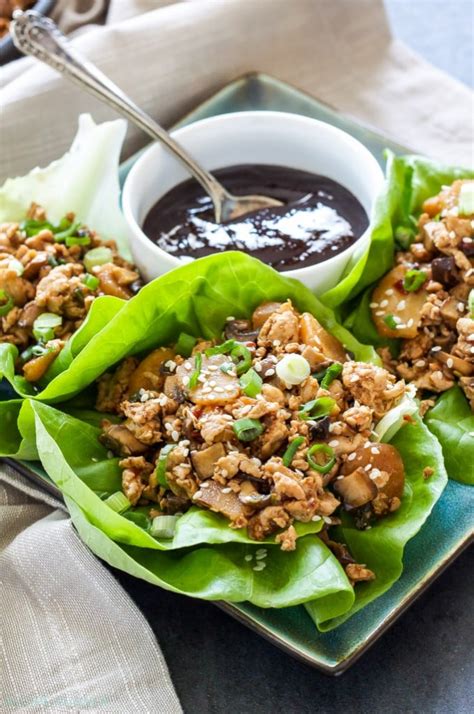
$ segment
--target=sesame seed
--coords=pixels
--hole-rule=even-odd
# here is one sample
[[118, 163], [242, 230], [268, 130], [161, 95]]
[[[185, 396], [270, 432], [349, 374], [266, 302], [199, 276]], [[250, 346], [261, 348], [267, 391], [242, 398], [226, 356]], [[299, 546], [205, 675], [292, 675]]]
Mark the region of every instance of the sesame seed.
[[321, 520], [321, 516], [319, 515], [315, 515], [310, 519], [314, 522], [320, 521]]
[[336, 480], [342, 480], [345, 478], [343, 477], [345, 476], [341, 475], [339, 476], [338, 476]]
[[225, 391], [223, 387], [218, 386], [214, 388], [214, 391], [217, 393], [224, 393], [224, 391]]
[[216, 365], [209, 365], [208, 368], [209, 371], [216, 371], [220, 368]]
[[373, 468], [369, 476], [370, 479], [373, 480], [377, 478], [381, 475], [381, 471], [377, 468]]
[[386, 296], [387, 295], [390, 296], [394, 294], [394, 290], [390, 288], [385, 291]]
[[250, 555], [246, 555], [244, 558], [245, 561], [250, 562], [252, 560], [253, 556], [249, 554]]
[[465, 308], [465, 307], [464, 303], [460, 302], [458, 302], [456, 307], [459, 312], [464, 312]]
[[376, 311], [376, 316], [383, 316], [385, 314], [383, 310], [379, 310], [381, 311]]
[[235, 320], [235, 317], [234, 316], [230, 316], [226, 318], [226, 321], [231, 321]]
[[364, 445], [363, 449], [364, 448], [368, 448], [371, 447], [371, 444], [368, 440]]
[[328, 445], [331, 447], [337, 447], [339, 444], [339, 440], [335, 439], [333, 440], [331, 440]]
[[205, 482], [200, 484], [200, 488], [203, 489], [209, 488], [209, 483], [207, 482]]
[[437, 352], [442, 350], [441, 346], [434, 346], [433, 348], [432, 346], [431, 352]]
[[473, 345], [470, 349], [470, 353], [473, 354], [474, 354], [474, 347]]
[[372, 466], [370, 463], [368, 464], [364, 467], [364, 470], [367, 471], [371, 470]]
[[273, 376], [275, 373], [275, 369], [271, 368], [266, 371], [264, 376], [266, 377]]
[[206, 381], [206, 376], [203, 374], [202, 374], [198, 376], [198, 381], [202, 384], [204, 384]]
[[390, 302], [386, 299], [385, 299], [381, 301], [380, 306], [381, 307], [387, 307], [389, 303]]
[[466, 236], [462, 238], [462, 240], [463, 242], [472, 243], [473, 241], [472, 237]]
[[186, 386], [188, 385], [190, 381], [190, 377], [186, 376], [182, 378], [182, 382], [184, 386]]
[[168, 423], [165, 423], [165, 429], [167, 432], [171, 432], [173, 429], [172, 425]]
[[258, 554], [257, 552], [256, 556], [256, 560], [259, 561], [261, 561], [265, 559], [267, 557], [267, 553], [262, 553]]
[[323, 516], [323, 521], [327, 524], [332, 524], [332, 520], [331, 518], [327, 516]]
[[198, 490], [198, 492], [197, 490], [193, 496], [193, 500], [199, 498], [203, 496], [202, 491]]
[[456, 238], [456, 234], [454, 230], [451, 230], [449, 233], [449, 237], [452, 239], [455, 239]]
[[257, 372], [261, 372], [262, 368], [262, 364], [260, 362], [256, 362], [253, 366], [253, 367]]
[[216, 382], [215, 380], [211, 380], [210, 382], [209, 380], [209, 386], [213, 388], [216, 386]]
[[253, 568], [254, 571], [261, 571], [266, 567], [266, 563], [262, 562], [258, 562]]
[[372, 447], [371, 449], [371, 453], [376, 455], [379, 454], [380, 454], [380, 449], [377, 447]]
[[221, 469], [221, 471], [220, 472], [222, 477], [225, 478], [228, 476], [228, 471], [225, 469]]
[[359, 375], [355, 374], [350, 377], [350, 381], [354, 383], [358, 381], [359, 381]]
[[375, 302], [373, 302], [369, 304], [370, 309], [371, 308], [375, 308], [379, 307], [379, 303]]
[[406, 302], [405, 300], [401, 300], [397, 305], [397, 310], [401, 311], [405, 309], [406, 307]]
[[91, 457], [91, 461], [94, 462], [98, 462], [99, 460], [99, 459], [95, 457]]
[[179, 433], [177, 430], [173, 430], [171, 433], [171, 438], [172, 436], [173, 441], [177, 442], [179, 439]]
[[229, 487], [227, 487], [222, 489], [222, 493], [227, 494], [231, 493], [232, 491], [233, 490]]
[[446, 363], [448, 368], [452, 368], [454, 364], [454, 362], [452, 358], [448, 358], [447, 362]]
[[406, 327], [406, 325], [402, 323], [396, 325], [395, 329], [402, 330], [400, 329], [405, 329]]
[[256, 555], [264, 555], [266, 556], [268, 552], [268, 549], [266, 548], [258, 548], [256, 551]]
[[234, 389], [234, 385], [230, 384], [226, 385], [224, 388], [225, 392], [226, 391], [232, 392]]
[[415, 366], [420, 368], [425, 366], [426, 365], [426, 361], [421, 359], [415, 362]]
[[281, 345], [281, 341], [277, 339], [273, 340], [273, 344], [276, 348], [277, 347]]
[[407, 327], [409, 327], [409, 328], [413, 326], [414, 322], [413, 318], [410, 318], [407, 323]]
[[356, 453], [354, 452], [350, 454], [349, 453], [348, 460], [349, 461], [355, 460], [356, 456]]
[[211, 387], [207, 386], [206, 386], [202, 388], [202, 393], [204, 394], [208, 394], [212, 391]]
[[110, 459], [114, 458], [114, 453], [110, 450], [108, 450], [107, 453], [107, 458]]

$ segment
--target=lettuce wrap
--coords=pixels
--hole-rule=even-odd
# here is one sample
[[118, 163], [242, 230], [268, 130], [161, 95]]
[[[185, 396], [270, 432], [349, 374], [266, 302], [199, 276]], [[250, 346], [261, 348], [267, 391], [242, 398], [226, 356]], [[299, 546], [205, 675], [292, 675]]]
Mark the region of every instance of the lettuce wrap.
[[[446, 166], [419, 156], [396, 156], [387, 151], [387, 177], [384, 190], [378, 198], [374, 213], [370, 244], [363, 254], [355, 255], [347, 268], [341, 281], [321, 297], [324, 303], [336, 310], [344, 324], [359, 340], [375, 346], [388, 345], [396, 349], [398, 340], [386, 340], [379, 335], [372, 320], [369, 305], [373, 287], [384, 274], [393, 267], [395, 251], [401, 247], [396, 244], [395, 232], [398, 227], [410, 228], [413, 224], [413, 217], [419, 215], [422, 204], [426, 199], [438, 193], [443, 185], [448, 185], [457, 179], [474, 178], [474, 172], [467, 169]], [[435, 407], [426, 414], [425, 422], [441, 442], [448, 472], [450, 477], [463, 483], [474, 484], [474, 416], [466, 399], [459, 388], [454, 387], [440, 396]]]
[[[24, 443], [35, 443], [41, 463], [52, 480], [62, 491], [73, 521], [81, 537], [94, 553], [112, 565], [147, 581], [173, 591], [204, 599], [238, 602], [248, 601], [260, 607], [283, 607], [304, 604], [320, 631], [332, 629], [387, 590], [401, 574], [404, 546], [422, 526], [442, 492], [447, 480], [440, 448], [436, 439], [419, 420], [403, 427], [393, 440], [403, 459], [406, 471], [406, 483], [402, 506], [397, 512], [381, 520], [366, 532], [355, 529], [349, 516], [344, 516], [343, 525], [335, 529], [332, 537], [347, 543], [354, 556], [374, 570], [377, 580], [353, 588], [334, 555], [316, 535], [322, 522], [296, 523], [299, 536], [297, 549], [290, 553], [282, 552], [271, 536], [262, 543], [251, 540], [244, 529], [230, 529], [225, 519], [217, 514], [194, 507], [179, 519], [173, 539], [154, 539], [138, 522], [112, 511], [103, 499], [120, 488], [120, 471], [117, 458], [112, 458], [98, 440], [100, 429], [35, 400], [16, 400], [12, 427], [18, 431]], [[265, 570], [254, 572], [255, 554], [263, 545], [268, 551]], [[5, 449], [9, 436], [5, 430], [0, 438], [1, 448]], [[422, 477], [426, 466], [434, 470], [429, 479]]]

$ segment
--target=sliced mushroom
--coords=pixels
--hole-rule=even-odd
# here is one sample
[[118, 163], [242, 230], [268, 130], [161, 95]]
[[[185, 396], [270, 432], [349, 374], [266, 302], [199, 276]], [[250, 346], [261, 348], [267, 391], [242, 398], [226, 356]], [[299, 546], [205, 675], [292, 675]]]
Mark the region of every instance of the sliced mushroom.
[[238, 379], [234, 371], [230, 374], [220, 368], [230, 363], [230, 358], [225, 355], [212, 355], [207, 357], [203, 352], [201, 366], [199, 372], [199, 381], [195, 387], [189, 388], [189, 382], [195, 370], [195, 364], [192, 358], [180, 365], [176, 371], [176, 376], [182, 385], [184, 390], [188, 392], [190, 401], [202, 406], [220, 406], [236, 400], [241, 391]]
[[454, 285], [457, 281], [457, 270], [455, 261], [453, 256], [445, 256], [436, 258], [431, 262], [432, 274], [432, 279], [437, 282], [438, 282], [447, 287]]
[[252, 316], [252, 327], [259, 330], [266, 321], [270, 315], [277, 311], [281, 307], [281, 303], [273, 302], [269, 302], [261, 304], [257, 307]]
[[223, 492], [223, 487], [213, 480], [207, 480], [201, 484], [200, 488], [195, 494], [193, 498], [194, 502], [215, 512], [221, 513], [226, 516], [229, 520], [234, 521], [245, 516], [247, 511], [244, 505], [233, 491], [227, 492]]
[[[371, 309], [373, 321], [380, 335], [389, 338], [412, 338], [416, 336], [421, 322], [421, 309], [427, 298], [427, 293], [423, 287], [415, 292], [408, 292], [403, 289], [403, 280], [409, 268], [403, 265], [398, 265], [386, 274], [372, 293]], [[390, 327], [385, 320], [390, 316], [397, 322], [399, 327]]]
[[357, 508], [364, 505], [372, 500], [377, 496], [378, 490], [376, 485], [370, 478], [367, 473], [363, 468], [358, 468], [351, 473], [340, 480], [336, 480], [334, 484], [334, 488], [339, 495], [343, 498], [345, 506], [351, 508]]
[[214, 469], [216, 462], [219, 458], [224, 457], [226, 453], [222, 443], [218, 442], [200, 451], [196, 450], [191, 452], [191, 460], [196, 474], [200, 480], [211, 478], [214, 473]]
[[259, 331], [258, 329], [253, 329], [250, 320], [245, 320], [238, 319], [227, 321], [224, 331], [224, 336], [226, 340], [233, 339], [239, 342], [256, 342]]
[[316, 319], [314, 316], [306, 312], [301, 315], [299, 328], [301, 342], [315, 348], [325, 357], [334, 361], [343, 362], [347, 361], [346, 352], [342, 344], [336, 338], [329, 334]]
[[121, 424], [114, 424], [107, 420], [102, 421], [102, 432], [99, 438], [100, 442], [107, 448], [112, 450], [113, 452], [122, 456], [130, 456], [144, 453], [148, 447], [137, 439], [127, 427]]
[[[372, 447], [366, 448], [360, 448], [355, 451], [355, 458], [350, 461], [346, 460], [341, 469], [343, 475], [350, 474], [355, 470], [362, 470], [368, 475], [374, 468], [389, 475], [384, 484], [378, 484], [376, 479], [371, 481], [376, 487], [376, 491], [383, 493], [390, 499], [396, 497], [401, 499], [404, 487], [404, 467], [403, 462], [397, 449], [390, 444], [380, 443], [374, 443]], [[336, 481], [336, 484], [340, 484], [344, 481]], [[366, 469], [369, 464], [371, 469]]]
[[469, 363], [468, 361], [443, 351], [432, 353], [432, 356], [445, 365], [454, 372], [456, 372], [463, 376], [470, 376], [474, 374], [474, 364]]
[[159, 391], [163, 388], [165, 377], [161, 370], [162, 365], [169, 360], [174, 360], [175, 352], [171, 348], [161, 347], [153, 351], [142, 360], [132, 374], [130, 378], [128, 389], [129, 393], [133, 394], [137, 392], [141, 389]]

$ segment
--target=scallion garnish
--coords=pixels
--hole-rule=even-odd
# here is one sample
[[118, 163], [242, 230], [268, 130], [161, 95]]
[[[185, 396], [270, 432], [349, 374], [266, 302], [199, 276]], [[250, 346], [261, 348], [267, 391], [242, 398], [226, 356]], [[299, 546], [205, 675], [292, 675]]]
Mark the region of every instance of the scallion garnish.
[[161, 515], [155, 517], [152, 522], [150, 530], [150, 534], [154, 537], [159, 538], [172, 538], [174, 535], [179, 516], [175, 515]]
[[282, 462], [285, 467], [290, 467], [294, 457], [299, 447], [304, 443], [305, 439], [303, 436], [299, 436], [292, 440], [292, 441], [287, 448], [283, 456]]
[[92, 291], [96, 290], [99, 286], [100, 283], [99, 278], [89, 273], [88, 273], [83, 277], [82, 281], [86, 286], [86, 287]]
[[252, 441], [263, 433], [264, 427], [258, 419], [243, 418], [235, 421], [233, 424], [233, 430], [239, 440], [244, 442], [248, 442]]
[[23, 362], [27, 362], [34, 357], [42, 356], [51, 352], [51, 348], [44, 345], [39, 344], [37, 345], [33, 345], [29, 347], [21, 353], [20, 357]]
[[134, 511], [130, 510], [123, 513], [124, 518], [134, 523], [145, 530], [149, 530], [151, 522], [149, 517], [145, 513], [138, 511]]
[[459, 215], [465, 216], [469, 216], [474, 214], [474, 182], [470, 181], [462, 184], [460, 189], [458, 209], [459, 211]]
[[299, 410], [298, 414], [301, 419], [318, 419], [330, 415], [336, 405], [336, 401], [331, 397], [319, 397], [304, 404]]
[[176, 444], [166, 444], [160, 451], [156, 467], [155, 474], [157, 483], [164, 488], [170, 488], [166, 477], [167, 463], [168, 457], [170, 453], [176, 446]]
[[427, 279], [427, 275], [423, 270], [412, 269], [408, 270], [404, 277], [403, 282], [403, 287], [405, 291], [410, 292], [415, 292], [420, 289]]
[[42, 230], [47, 229], [54, 232], [55, 227], [50, 222], [46, 221], [40, 221], [32, 219], [28, 219], [23, 221], [20, 225], [20, 229], [25, 232], [28, 237], [32, 237], [38, 233]]
[[[336, 462], [335, 452], [333, 448], [326, 444], [315, 444], [307, 451], [307, 460], [311, 468], [323, 474], [327, 473], [332, 469]], [[320, 453], [329, 458], [324, 464], [320, 464], [311, 457], [316, 454]]]
[[251, 367], [252, 361], [252, 357], [251, 353], [249, 349], [243, 345], [237, 343], [235, 347], [231, 351], [231, 357], [235, 364], [236, 373], [239, 376], [245, 373]]
[[197, 341], [195, 337], [186, 333], [181, 332], [176, 343], [175, 347], [176, 353], [184, 357], [189, 357]]
[[75, 222], [77, 223], [70, 224], [69, 227], [62, 231], [56, 232], [54, 236], [55, 241], [60, 243], [65, 242], [67, 237], [74, 236], [77, 231], [78, 231], [80, 227], [80, 222]]
[[107, 263], [112, 262], [113, 258], [113, 254], [111, 249], [104, 246], [102, 246], [89, 250], [85, 255], [83, 259], [84, 264], [87, 271], [92, 272], [92, 269], [97, 266], [100, 266]]
[[46, 312], [38, 316], [33, 324], [33, 335], [38, 341], [44, 343], [55, 338], [55, 328], [59, 327], [62, 323], [62, 317], [56, 314]]
[[472, 289], [469, 294], [468, 299], [468, 308], [471, 318], [474, 318], [474, 289]]
[[395, 230], [395, 239], [399, 246], [404, 249], [408, 249], [411, 244], [415, 238], [416, 232], [412, 227], [403, 225], [398, 225]]
[[324, 389], [328, 389], [333, 380], [337, 378], [341, 373], [343, 368], [341, 363], [336, 362], [329, 366], [324, 375], [324, 376], [320, 382], [320, 386]]
[[223, 343], [214, 347], [205, 350], [205, 355], [208, 357], [220, 354], [229, 354], [232, 350], [237, 344], [236, 340], [230, 339]]
[[383, 320], [386, 325], [391, 329], [396, 329], [398, 323], [397, 322], [392, 314], [387, 314], [384, 318]]
[[119, 491], [114, 493], [104, 500], [104, 503], [108, 505], [112, 510], [118, 513], [121, 513], [129, 509], [132, 505], [123, 492]]
[[0, 289], [0, 317], [6, 316], [14, 306], [14, 300], [4, 289]]
[[276, 374], [285, 384], [291, 386], [301, 384], [310, 374], [310, 366], [307, 360], [302, 355], [296, 354], [286, 354], [276, 365]]
[[253, 369], [249, 369], [248, 371], [241, 376], [239, 382], [243, 392], [248, 396], [254, 398], [261, 392], [263, 383], [261, 378], [257, 372]]
[[190, 377], [189, 388], [192, 389], [196, 387], [198, 383], [198, 379], [201, 371], [202, 363], [202, 353], [198, 352], [195, 356], [195, 365], [194, 370]]
[[90, 236], [67, 236], [65, 239], [65, 243], [67, 247], [71, 247], [75, 245], [85, 246], [90, 245], [91, 240]]

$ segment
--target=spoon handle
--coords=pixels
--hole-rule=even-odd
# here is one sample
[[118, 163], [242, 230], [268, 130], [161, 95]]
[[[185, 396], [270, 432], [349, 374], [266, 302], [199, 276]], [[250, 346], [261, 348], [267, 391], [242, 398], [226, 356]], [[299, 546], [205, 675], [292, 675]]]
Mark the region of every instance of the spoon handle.
[[214, 176], [203, 168], [172, 138], [170, 134], [135, 104], [132, 100], [92, 63], [86, 60], [72, 50], [67, 39], [52, 20], [33, 10], [25, 11], [15, 11], [14, 18], [10, 28], [14, 44], [22, 53], [34, 56], [112, 107], [148, 134], [152, 139], [161, 141], [186, 167], [190, 172], [202, 185], [213, 201], [216, 215], [216, 220], [220, 223], [222, 203], [228, 198], [227, 192]]

